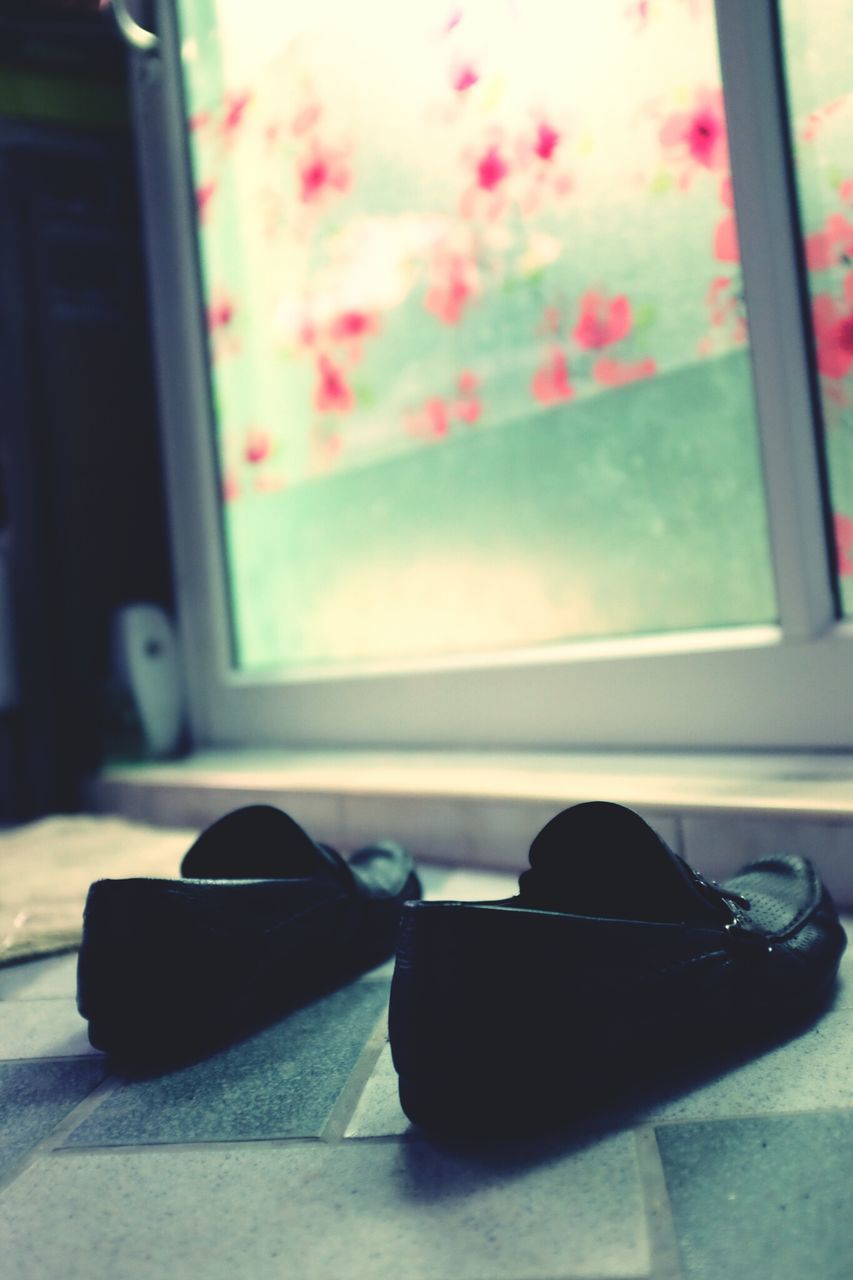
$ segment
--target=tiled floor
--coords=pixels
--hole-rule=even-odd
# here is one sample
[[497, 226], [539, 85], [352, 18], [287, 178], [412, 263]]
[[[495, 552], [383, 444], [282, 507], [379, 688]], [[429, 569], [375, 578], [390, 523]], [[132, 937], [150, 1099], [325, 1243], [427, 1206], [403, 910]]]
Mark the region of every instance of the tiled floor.
[[[390, 965], [200, 1063], [148, 1078], [117, 1075], [89, 1046], [73, 1003], [76, 958], [72, 955], [0, 969], [0, 1267], [5, 1280], [151, 1280], [286, 1277], [290, 1280], [560, 1280], [770, 1280], [851, 1280], [853, 1261], [853, 957], [846, 959], [833, 1008], [806, 1034], [757, 1058], [590, 1124], [587, 1129], [524, 1142], [463, 1143], [431, 1140], [411, 1129], [400, 1110], [383, 1029]], [[493, 897], [512, 892], [514, 882], [501, 876], [426, 869], [429, 897]]]

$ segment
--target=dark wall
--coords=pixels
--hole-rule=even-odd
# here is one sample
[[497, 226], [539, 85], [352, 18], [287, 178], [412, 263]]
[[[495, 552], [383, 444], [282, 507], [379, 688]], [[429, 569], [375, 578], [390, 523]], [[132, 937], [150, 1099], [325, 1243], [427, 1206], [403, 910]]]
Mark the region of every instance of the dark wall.
[[143, 599], [170, 606], [172, 599], [138, 209], [122, 47], [105, 18], [42, 17], [2, 21], [0, 33], [0, 461], [7, 510], [6, 543], [11, 564], [13, 626], [18, 673], [16, 706], [2, 716], [0, 820], [79, 807], [81, 781], [101, 761], [105, 742], [105, 692], [110, 672], [110, 623], [116, 607]]

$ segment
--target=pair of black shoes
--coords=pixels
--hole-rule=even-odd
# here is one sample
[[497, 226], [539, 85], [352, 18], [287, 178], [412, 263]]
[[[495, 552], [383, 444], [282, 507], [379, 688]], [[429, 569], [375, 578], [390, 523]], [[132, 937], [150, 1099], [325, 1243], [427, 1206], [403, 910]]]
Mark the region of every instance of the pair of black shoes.
[[559, 813], [534, 840], [517, 896], [497, 902], [420, 901], [421, 887], [408, 854], [396, 844], [379, 843], [342, 858], [276, 809], [257, 805], [230, 813], [203, 833], [183, 859], [180, 880], [98, 881], [88, 894], [79, 964], [78, 1005], [95, 1046], [131, 1062], [168, 1062], [196, 1055], [252, 1029], [397, 953], [390, 1004], [390, 1035], [403, 1109], [413, 1122], [438, 1132], [489, 1134], [537, 1130], [566, 1122], [671, 1068], [796, 1027], [819, 1009], [831, 992], [846, 939], [834, 906], [808, 860], [785, 855], [756, 862], [724, 885], [711, 884], [688, 867], [637, 814], [617, 805], [591, 802]]

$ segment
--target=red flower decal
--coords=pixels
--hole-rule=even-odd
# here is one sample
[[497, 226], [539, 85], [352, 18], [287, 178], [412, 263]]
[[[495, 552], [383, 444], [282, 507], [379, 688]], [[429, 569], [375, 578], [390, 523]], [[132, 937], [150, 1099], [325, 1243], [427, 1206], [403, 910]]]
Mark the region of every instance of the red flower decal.
[[574, 339], [583, 349], [597, 349], [619, 341], [629, 334], [632, 322], [631, 309], [627, 297], [620, 295], [609, 300], [605, 296], [594, 291], [588, 291], [581, 299], [581, 311], [579, 321], [573, 332]]
[[464, 370], [458, 378], [457, 383], [461, 398], [454, 403], [452, 410], [455, 417], [469, 425], [476, 423], [481, 416], [482, 410], [481, 402], [475, 393], [479, 385], [479, 379], [471, 370]]
[[821, 374], [834, 379], [845, 377], [853, 364], [853, 271], [846, 276], [843, 287], [846, 309], [842, 310], [836, 300], [828, 295], [820, 295], [813, 300], [812, 314], [817, 350], [817, 365]]
[[270, 456], [272, 447], [269, 435], [257, 428], [251, 428], [247, 434], [244, 451], [245, 460], [251, 464], [258, 464]]
[[533, 149], [538, 156], [546, 161], [551, 159], [560, 140], [560, 134], [545, 122], [541, 122], [538, 126], [536, 139]]
[[453, 413], [460, 420], [469, 425], [475, 424], [481, 416], [482, 410], [481, 402], [475, 396], [467, 399], [455, 402], [453, 406]]
[[318, 363], [319, 382], [315, 394], [314, 404], [318, 412], [347, 412], [353, 408], [355, 401], [352, 391], [346, 382], [340, 370], [323, 354], [319, 354]]
[[509, 173], [509, 167], [501, 155], [497, 146], [491, 146], [477, 163], [477, 180], [480, 188], [489, 192], [495, 191]]
[[208, 309], [208, 328], [210, 332], [229, 326], [234, 318], [236, 310], [231, 300], [223, 295], [211, 303]]
[[351, 184], [351, 174], [341, 154], [316, 145], [302, 163], [299, 174], [301, 199], [305, 204], [317, 201], [332, 191], [345, 192]]
[[699, 89], [695, 93], [693, 110], [671, 114], [660, 130], [660, 140], [664, 147], [674, 150], [677, 156], [688, 164], [712, 170], [725, 169], [728, 165], [728, 147], [722, 89]]
[[410, 434], [417, 436], [438, 439], [445, 437], [450, 431], [450, 419], [448, 411], [448, 407], [442, 399], [435, 397], [427, 400], [420, 410], [410, 415], [407, 421], [407, 428]]
[[376, 319], [367, 313], [358, 311], [347, 311], [339, 314], [331, 324], [329, 330], [329, 335], [332, 341], [351, 341], [376, 333], [379, 327]]
[[225, 110], [221, 127], [223, 133], [227, 136], [233, 133], [239, 126], [252, 96], [248, 93], [230, 96], [226, 98]]
[[636, 362], [624, 362], [609, 358], [602, 358], [595, 362], [593, 369], [593, 377], [601, 386], [618, 387], [634, 381], [651, 377], [657, 373], [657, 366], [655, 360], [651, 358], [645, 358]]
[[828, 269], [838, 264], [843, 258], [853, 256], [853, 223], [847, 221], [841, 213], [828, 216], [823, 230], [806, 237], [805, 242], [806, 267], [811, 271], [819, 271]]
[[477, 281], [476, 267], [472, 260], [459, 254], [451, 254], [438, 260], [433, 275], [433, 281], [425, 299], [424, 307], [446, 325], [457, 325], [461, 320], [463, 309], [476, 293]]
[[[734, 213], [732, 212], [718, 222], [715, 232], [714, 245], [714, 254], [719, 261], [728, 262], [738, 262], [740, 256], [737, 229]], [[720, 188], [720, 197], [723, 204], [730, 210], [734, 211], [734, 198], [731, 177], [725, 177], [722, 182]]]
[[453, 88], [460, 93], [466, 91], [479, 81], [479, 76], [475, 69], [469, 64], [463, 64], [454, 73], [452, 79]]
[[217, 189], [217, 184], [216, 180], [212, 180], [197, 189], [196, 194], [197, 209], [198, 215], [200, 221], [205, 221], [208, 215], [210, 202]]
[[853, 575], [853, 558], [850, 553], [853, 549], [853, 519], [841, 513], [836, 513], [833, 518], [836, 549], [837, 570], [840, 576], [845, 577]]
[[574, 389], [569, 380], [569, 372], [565, 355], [561, 350], [555, 349], [545, 363], [537, 369], [533, 377], [531, 388], [533, 396], [540, 404], [549, 405], [570, 400], [574, 395]]

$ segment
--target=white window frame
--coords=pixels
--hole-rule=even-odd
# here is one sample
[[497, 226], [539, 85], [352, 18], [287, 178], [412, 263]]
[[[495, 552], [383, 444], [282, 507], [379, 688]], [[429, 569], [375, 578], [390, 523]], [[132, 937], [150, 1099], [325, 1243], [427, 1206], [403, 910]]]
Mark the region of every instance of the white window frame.
[[141, 172], [181, 640], [194, 742], [197, 746], [378, 746], [470, 748], [853, 749], [853, 623], [839, 619], [823, 495], [826, 484], [820, 436], [820, 400], [810, 355], [812, 342], [789, 145], [775, 0], [716, 0], [717, 18], [749, 321], [756, 404], [780, 623], [573, 644], [488, 656], [384, 666], [347, 672], [253, 676], [233, 669], [203, 306], [173, 0], [157, 0], [159, 42], [155, 51], [133, 54], [132, 79]]

